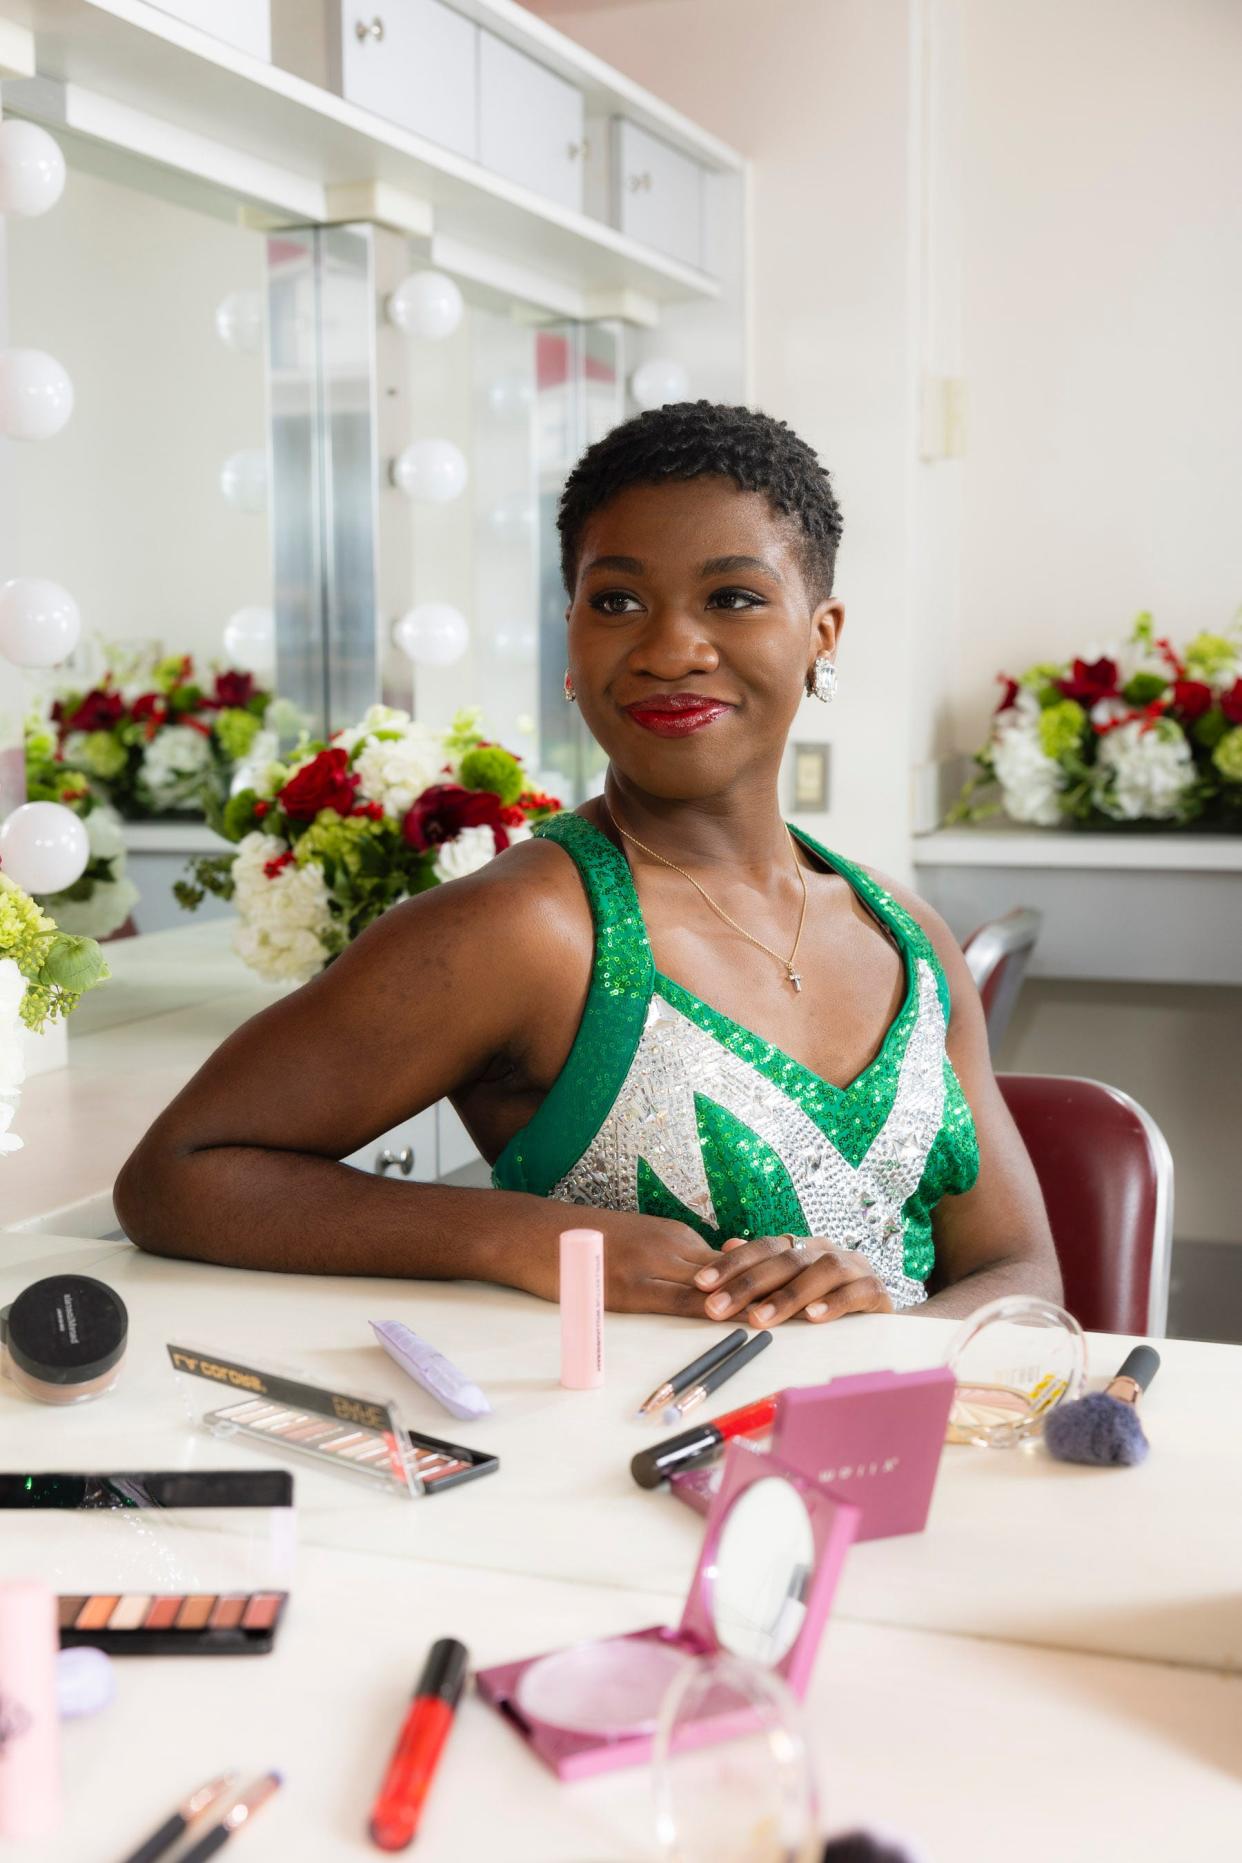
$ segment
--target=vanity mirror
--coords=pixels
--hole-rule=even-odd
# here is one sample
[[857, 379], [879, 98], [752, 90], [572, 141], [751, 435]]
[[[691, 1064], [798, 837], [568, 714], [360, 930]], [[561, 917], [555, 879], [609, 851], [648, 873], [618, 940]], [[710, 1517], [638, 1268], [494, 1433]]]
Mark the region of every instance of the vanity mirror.
[[[565, 1780], [649, 1759], [664, 1696], [685, 1668], [727, 1653], [779, 1674], [797, 1697], [804, 1693], [846, 1552], [854, 1537], [859, 1510], [834, 1498], [771, 1455], [738, 1441], [730, 1447], [679, 1626], [659, 1626], [481, 1671], [478, 1690], [510, 1722], [541, 1760]], [[734, 1695], [706, 1690], [694, 1718], [679, 1721], [677, 1744], [696, 1746], [734, 1737], [744, 1729]]]

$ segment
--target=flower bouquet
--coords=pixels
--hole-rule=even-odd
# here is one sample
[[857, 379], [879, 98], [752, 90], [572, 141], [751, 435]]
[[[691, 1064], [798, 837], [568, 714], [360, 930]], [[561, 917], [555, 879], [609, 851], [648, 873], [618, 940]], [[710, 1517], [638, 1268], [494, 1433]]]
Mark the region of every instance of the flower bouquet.
[[[1012, 821], [1048, 826], [1158, 823], [1242, 829], [1242, 635], [1198, 634], [1179, 652], [1167, 637], [1156, 637], [1151, 615], [1142, 614], [1124, 648], [1114, 654], [1031, 667], [1016, 680], [1001, 674], [1004, 692], [986, 744], [974, 759], [979, 768], [947, 818], [950, 824], [983, 819], [1001, 809]], [[999, 799], [980, 801], [980, 792], [999, 788]]]
[[138, 901], [140, 893], [126, 874], [127, 855], [121, 823], [114, 809], [98, 801], [82, 775], [56, 760], [56, 734], [36, 719], [27, 723], [25, 741], [27, 799], [55, 802], [83, 817], [91, 853], [85, 870], [75, 883], [58, 894], [37, 896], [39, 905], [65, 933], [106, 940], [124, 925]]
[[22, 1141], [10, 1130], [25, 1072], [21, 1027], [40, 1033], [47, 1024], [70, 1014], [84, 993], [110, 975], [98, 945], [87, 937], [67, 935], [24, 891], [0, 871], [0, 1154], [20, 1149]]
[[156, 661], [146, 681], [121, 682], [110, 672], [89, 692], [66, 692], [52, 705], [50, 717], [57, 734], [56, 760], [85, 778], [93, 795], [115, 807], [126, 819], [143, 819], [180, 811], [202, 812], [206, 794], [226, 795], [233, 769], [252, 754], [267, 717], [271, 694], [257, 686], [251, 673], [229, 670], [215, 671], [210, 689], [198, 682], [190, 655], [175, 655]]
[[447, 733], [432, 732], [402, 711], [375, 704], [360, 722], [336, 733], [327, 743], [302, 741], [285, 762], [272, 760], [208, 819], [236, 848], [236, 853], [196, 858], [189, 863], [195, 878], [173, 889], [181, 905], [193, 910], [208, 891], [235, 903], [240, 920], [233, 947], [267, 981], [306, 982], [391, 905], [443, 882], [474, 872], [510, 844], [528, 837], [532, 823], [560, 809], [559, 801], [531, 789], [518, 758], [480, 738], [477, 712], [460, 712]]

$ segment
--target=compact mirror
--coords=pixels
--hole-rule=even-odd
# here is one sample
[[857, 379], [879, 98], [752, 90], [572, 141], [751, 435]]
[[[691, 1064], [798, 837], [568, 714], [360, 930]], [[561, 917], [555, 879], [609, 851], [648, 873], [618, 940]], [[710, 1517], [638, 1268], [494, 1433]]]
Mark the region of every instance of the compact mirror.
[[806, 1615], [806, 1590], [814, 1559], [814, 1538], [811, 1520], [801, 1493], [786, 1480], [769, 1476], [744, 1489], [730, 1508], [721, 1532], [711, 1585], [711, 1615], [717, 1639], [724, 1650], [748, 1660], [774, 1668], [789, 1651], [800, 1632]]
[[1038, 1436], [1048, 1413], [1060, 1403], [1080, 1396], [1086, 1372], [1085, 1340], [1077, 1321], [1064, 1308], [1034, 1297], [1011, 1294], [985, 1305], [968, 1319], [952, 1340], [947, 1362], [957, 1381], [945, 1440], [989, 1447], [1009, 1447]]

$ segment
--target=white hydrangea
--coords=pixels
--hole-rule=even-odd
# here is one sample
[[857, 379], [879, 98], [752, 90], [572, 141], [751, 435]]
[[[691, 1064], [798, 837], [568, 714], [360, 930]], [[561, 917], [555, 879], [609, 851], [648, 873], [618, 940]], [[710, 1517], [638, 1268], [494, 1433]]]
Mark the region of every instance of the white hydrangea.
[[991, 750], [992, 764], [1002, 791], [1005, 813], [1014, 821], [1054, 827], [1062, 820], [1058, 799], [1067, 778], [1059, 765], [1043, 751], [1039, 734], [1040, 705], [1032, 692], [1020, 688], [1012, 705], [998, 715], [994, 723]]
[[1162, 719], [1151, 725], [1136, 720], [1122, 725], [1100, 738], [1095, 769], [1094, 803], [1104, 813], [1117, 820], [1168, 820], [1179, 816], [1196, 776], [1190, 744], [1174, 720]]
[[233, 937], [233, 948], [265, 981], [304, 983], [321, 969], [331, 953], [327, 939], [333, 924], [323, 872], [317, 864], [289, 865], [269, 879], [264, 866], [287, 850], [284, 840], [252, 831], [240, 841], [233, 867], [234, 902], [241, 921]]
[[479, 870], [493, 858], [495, 853], [495, 839], [491, 828], [486, 826], [464, 827], [454, 839], [442, 844], [434, 862], [433, 870], [440, 881], [447, 881], [468, 875]]
[[23, 1047], [19, 1012], [26, 988], [25, 979], [13, 958], [0, 959], [0, 1155], [21, 1149], [23, 1141], [10, 1130], [25, 1072]]
[[[230, 782], [230, 795], [234, 795], [247, 788], [254, 790], [257, 795], [271, 796], [283, 784], [285, 777], [284, 767], [276, 762], [279, 748], [278, 733], [263, 726], [254, 736], [249, 752], [236, 766]], [[279, 772], [279, 780], [272, 789], [264, 787], [272, 775]]]
[[209, 739], [201, 732], [187, 725], [172, 725], [158, 732], [144, 750], [141, 775], [145, 787], [155, 805], [171, 801], [194, 787], [211, 766], [212, 754]]
[[401, 728], [401, 737], [379, 739], [369, 735], [355, 757], [353, 767], [360, 778], [358, 794], [363, 800], [379, 802], [387, 813], [398, 818], [404, 816], [416, 798], [433, 784], [447, 780], [443, 774], [445, 755], [442, 737], [428, 728], [408, 721]]
[[111, 862], [111, 880], [93, 880], [90, 898], [77, 900], [62, 892], [40, 902], [62, 931], [70, 935], [100, 939], [107, 938], [121, 927], [139, 902], [139, 891], [126, 874], [126, 846], [119, 816], [109, 807], [96, 807], [84, 821], [91, 859]]

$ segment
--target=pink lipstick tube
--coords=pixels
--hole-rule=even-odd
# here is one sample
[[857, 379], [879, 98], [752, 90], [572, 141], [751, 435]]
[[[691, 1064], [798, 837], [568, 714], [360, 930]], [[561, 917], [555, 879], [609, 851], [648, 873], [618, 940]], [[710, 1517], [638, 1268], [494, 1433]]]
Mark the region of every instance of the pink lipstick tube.
[[603, 1318], [604, 1310], [604, 1237], [600, 1230], [574, 1229], [560, 1233], [559, 1292], [561, 1324], [561, 1383], [565, 1388], [582, 1390], [600, 1387], [604, 1380]]
[[47, 1836], [57, 1828], [60, 1817], [59, 1774], [59, 1730], [56, 1671], [59, 1636], [56, 1598], [48, 1585], [32, 1580], [0, 1584], [0, 1735], [0, 1839], [33, 1839]]

